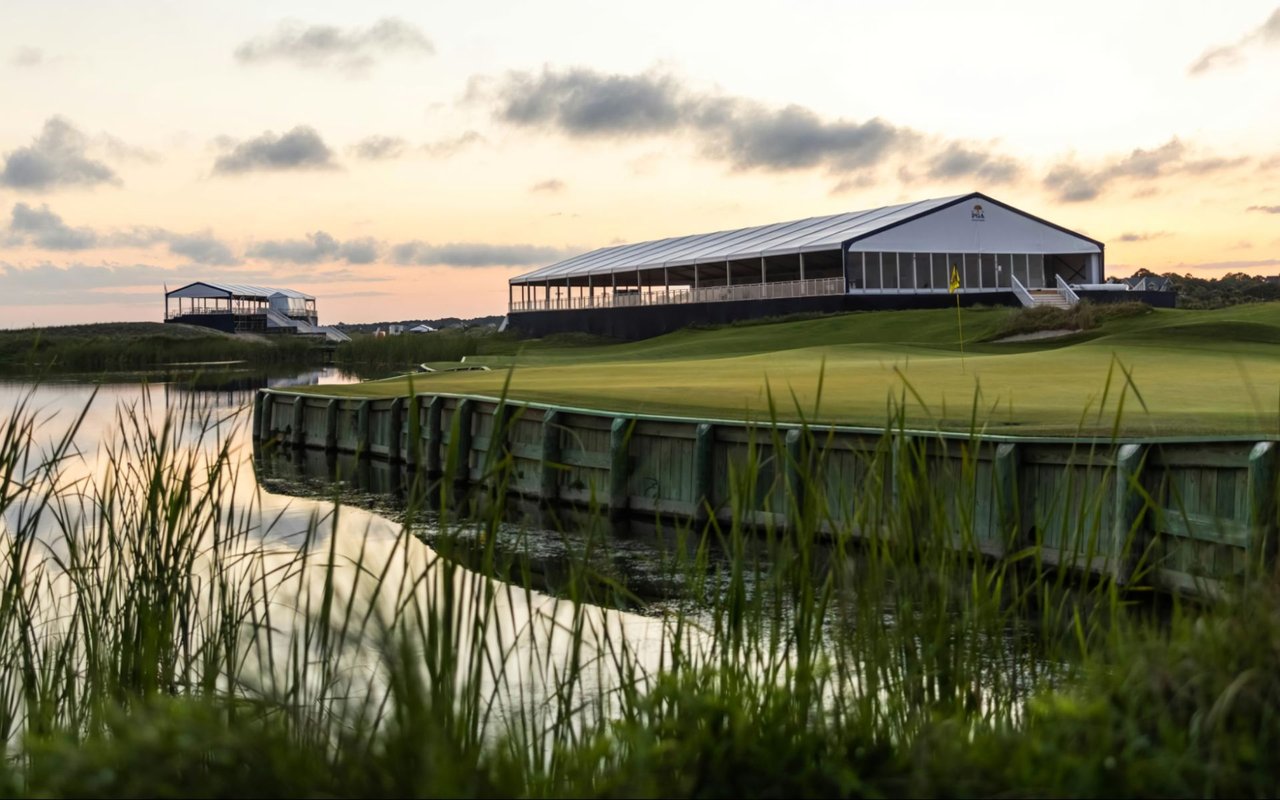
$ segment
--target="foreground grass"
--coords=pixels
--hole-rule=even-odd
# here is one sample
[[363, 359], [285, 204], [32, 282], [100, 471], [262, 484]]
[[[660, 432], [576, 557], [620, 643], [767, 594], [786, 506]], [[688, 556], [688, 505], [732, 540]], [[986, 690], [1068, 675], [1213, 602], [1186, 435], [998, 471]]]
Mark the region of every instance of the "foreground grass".
[[[968, 310], [962, 315], [967, 344], [961, 353], [954, 311], [913, 311], [854, 314], [803, 321], [684, 331], [646, 341], [605, 346], [567, 347], [533, 345], [514, 357], [467, 357], [495, 369], [490, 373], [448, 373], [413, 377], [416, 390], [498, 395], [510, 377], [509, 394], [520, 399], [631, 412], [726, 418], [765, 418], [769, 393], [795, 397], [798, 407], [816, 411], [823, 422], [877, 426], [884, 421], [887, 397], [907, 397], [907, 424], [922, 428], [965, 429], [976, 398], [979, 423], [990, 433], [1066, 434], [1112, 432], [1119, 392], [1105, 390], [1128, 378], [1140, 388], [1145, 410], [1131, 401], [1123, 419], [1125, 433], [1152, 435], [1272, 435], [1280, 429], [1280, 304], [1264, 304], [1209, 311], [1164, 310], [1103, 320], [1093, 329], [1060, 339], [1012, 343], [986, 342], [1007, 327], [1011, 312], [1005, 309]], [[394, 380], [321, 390], [351, 396], [393, 396], [408, 393], [408, 381]]]
[[[98, 465], [78, 457], [76, 422], [52, 431], [20, 404], [0, 428], [0, 734], [6, 745], [0, 788], [11, 796], [640, 796], [671, 797], [1053, 795], [1090, 796], [1266, 796], [1280, 791], [1280, 672], [1280, 612], [1268, 564], [1210, 606], [1153, 608], [1111, 582], [1044, 571], [1034, 548], [995, 561], [977, 556], [968, 514], [937, 493], [919, 459], [895, 457], [891, 439], [864, 455], [869, 476], [892, 475], [900, 491], [892, 504], [877, 479], [854, 489], [852, 521], [831, 520], [818, 466], [784, 500], [792, 531], [750, 533], [739, 523], [675, 530], [670, 569], [684, 575], [702, 614], [644, 618], [609, 610], [627, 585], [593, 576], [587, 552], [568, 574], [558, 601], [487, 576], [520, 572], [489, 549], [475, 574], [397, 530], [326, 527], [315, 517], [299, 540], [273, 540], [259, 505], [237, 489], [243, 456], [224, 432], [237, 422], [187, 410], [167, 416], [141, 406], [123, 409]], [[752, 455], [731, 468], [732, 509], [747, 508], [763, 465]], [[474, 510], [490, 544], [500, 521], [480, 504]], [[608, 547], [607, 528], [589, 526], [587, 550]], [[501, 488], [510, 464], [493, 463], [487, 485]], [[431, 496], [410, 491], [408, 521]], [[879, 537], [859, 541], [854, 530], [876, 530]], [[728, 558], [707, 560], [713, 541]]]

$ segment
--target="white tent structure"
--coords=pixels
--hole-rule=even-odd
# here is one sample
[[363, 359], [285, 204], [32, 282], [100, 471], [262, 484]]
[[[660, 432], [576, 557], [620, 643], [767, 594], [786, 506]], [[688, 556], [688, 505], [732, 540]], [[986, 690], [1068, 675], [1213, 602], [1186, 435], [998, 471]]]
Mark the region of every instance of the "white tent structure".
[[912, 307], [911, 297], [949, 293], [953, 269], [963, 295], [996, 293], [1032, 305], [1041, 294], [1074, 297], [1071, 286], [1101, 284], [1104, 279], [1104, 244], [976, 192], [967, 194], [795, 221], [601, 248], [511, 279], [508, 299], [511, 313], [827, 296], [900, 295], [894, 307]]
[[292, 333], [323, 338], [331, 343], [350, 341], [350, 337], [335, 328], [319, 325], [315, 297], [292, 289], [199, 281], [165, 293], [165, 321], [198, 325], [236, 333]]

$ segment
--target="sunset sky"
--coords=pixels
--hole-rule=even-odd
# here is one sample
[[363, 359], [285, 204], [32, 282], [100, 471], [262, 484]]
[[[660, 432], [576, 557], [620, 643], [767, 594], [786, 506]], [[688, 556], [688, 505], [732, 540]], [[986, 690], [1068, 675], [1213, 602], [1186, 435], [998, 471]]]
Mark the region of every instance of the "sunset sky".
[[1280, 274], [1280, 6], [1265, 2], [897, 2], [412, 2], [85, 2], [0, 0], [0, 327], [162, 318], [164, 289], [201, 279], [292, 287], [316, 295], [323, 324], [504, 313], [508, 278], [575, 253], [614, 243], [766, 223], [977, 190], [1106, 242], [1108, 271]]

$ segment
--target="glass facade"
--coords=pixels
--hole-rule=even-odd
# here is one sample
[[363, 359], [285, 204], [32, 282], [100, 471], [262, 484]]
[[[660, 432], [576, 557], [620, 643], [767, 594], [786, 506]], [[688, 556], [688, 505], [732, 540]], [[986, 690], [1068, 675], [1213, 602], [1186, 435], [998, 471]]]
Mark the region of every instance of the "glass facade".
[[852, 252], [847, 254], [848, 285], [851, 291], [948, 292], [953, 266], [959, 276], [961, 289], [993, 291], [1011, 289], [1014, 278], [1026, 289], [1053, 288], [1054, 275], [1047, 271], [1043, 254], [1017, 254]]

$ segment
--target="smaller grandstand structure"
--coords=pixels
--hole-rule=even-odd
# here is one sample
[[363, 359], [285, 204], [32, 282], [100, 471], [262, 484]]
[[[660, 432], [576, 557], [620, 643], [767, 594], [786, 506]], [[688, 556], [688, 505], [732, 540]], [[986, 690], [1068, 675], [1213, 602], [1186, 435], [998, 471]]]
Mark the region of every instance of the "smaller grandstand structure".
[[351, 340], [346, 334], [331, 326], [319, 326], [315, 297], [295, 290], [251, 285], [229, 284], [199, 281], [165, 293], [165, 321], [202, 326], [232, 333], [248, 333], [302, 335], [335, 343]]

